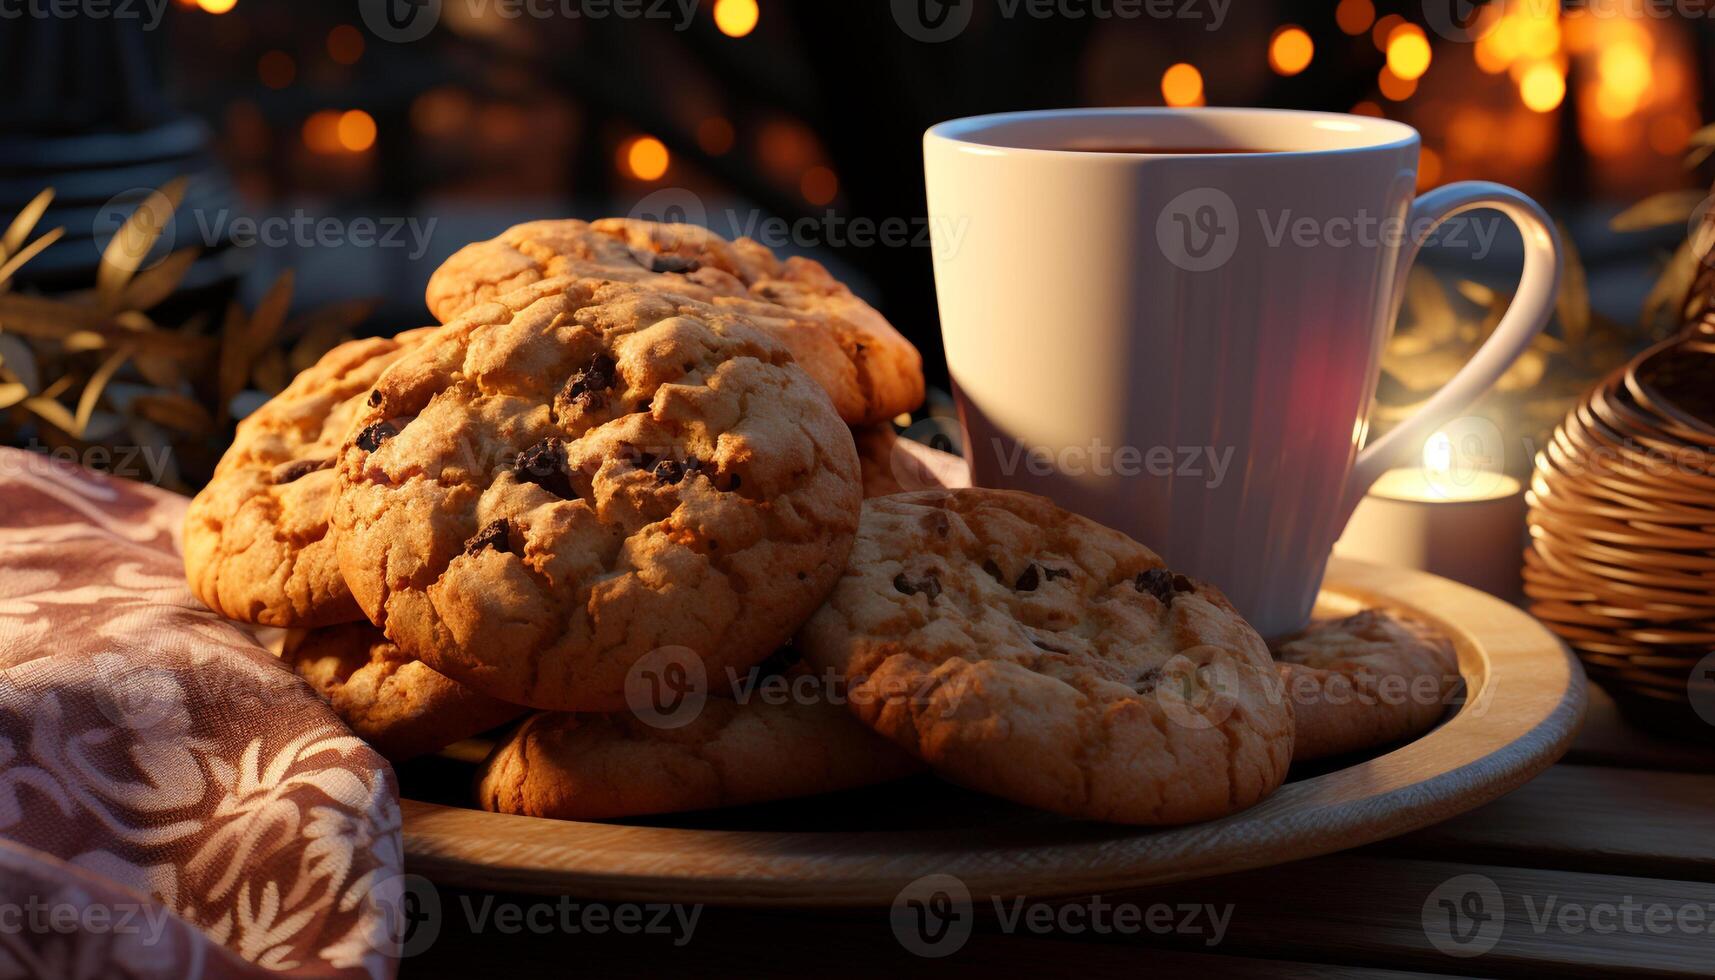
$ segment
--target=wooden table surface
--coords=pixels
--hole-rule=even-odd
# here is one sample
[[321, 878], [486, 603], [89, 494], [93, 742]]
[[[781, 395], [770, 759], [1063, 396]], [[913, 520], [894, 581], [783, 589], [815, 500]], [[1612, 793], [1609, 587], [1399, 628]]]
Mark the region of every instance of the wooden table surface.
[[[1512, 977], [1715, 976], [1715, 749], [1667, 741], [1625, 726], [1608, 696], [1592, 688], [1590, 715], [1575, 747], [1560, 764], [1497, 803], [1419, 833], [1340, 854], [1257, 871], [1102, 897], [1100, 908], [1135, 905], [1138, 917], [1162, 906], [1159, 922], [1186, 920], [1181, 907], [1203, 906], [1190, 930], [1074, 931], [1007, 926], [1014, 909], [978, 903], [962, 940], [942, 940], [957, 951], [935, 959], [915, 955], [902, 946], [888, 912], [813, 912], [702, 908], [687, 943], [679, 932], [570, 931], [589, 910], [576, 900], [437, 888], [440, 911], [431, 941], [402, 964], [401, 977], [488, 975], [711, 976], [1118, 974], [1130, 976], [1258, 977], [1447, 976]], [[1089, 899], [1076, 899], [1069, 911], [1041, 910], [1078, 927], [1093, 906]], [[1482, 894], [1499, 895], [1501, 908], [1471, 904]], [[1230, 914], [1218, 940], [1211, 923]], [[630, 912], [650, 921], [655, 909]], [[1469, 939], [1459, 946], [1450, 929]]]

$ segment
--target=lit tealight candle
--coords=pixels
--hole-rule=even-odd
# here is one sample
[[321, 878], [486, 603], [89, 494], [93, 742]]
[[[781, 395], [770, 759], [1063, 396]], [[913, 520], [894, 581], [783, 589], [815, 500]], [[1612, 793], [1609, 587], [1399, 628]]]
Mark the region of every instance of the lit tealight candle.
[[1459, 457], [1446, 433], [1437, 433], [1425, 447], [1424, 466], [1396, 469], [1383, 474], [1359, 504], [1334, 550], [1338, 556], [1428, 571], [1506, 599], [1520, 598], [1526, 507], [1522, 482]]

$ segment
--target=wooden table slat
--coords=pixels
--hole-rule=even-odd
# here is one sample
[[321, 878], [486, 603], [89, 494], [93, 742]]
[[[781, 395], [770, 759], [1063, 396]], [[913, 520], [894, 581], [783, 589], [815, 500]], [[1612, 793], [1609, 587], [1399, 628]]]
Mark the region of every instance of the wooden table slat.
[[[1117, 901], [1231, 904], [1235, 907], [1221, 950], [1235, 954], [1439, 972], [1465, 972], [1493, 976], [1551, 976], [1605, 978], [1621, 973], [1638, 976], [1709, 977], [1715, 955], [1715, 884], [1624, 876], [1374, 857], [1341, 855], [1218, 878], [1198, 880], [1112, 898]], [[1442, 922], [1439, 899], [1462, 903], [1463, 889], [1436, 890], [1466, 875], [1482, 875], [1498, 889], [1505, 915], [1494, 947], [1476, 958], [1457, 958], [1441, 951], [1432, 941], [1427, 921]], [[1697, 931], [1652, 932], [1642, 913], [1634, 913], [1637, 929], [1628, 929], [1616, 918], [1614, 930], [1566, 927], [1559, 917], [1567, 908], [1621, 912], [1624, 903], [1672, 911], [1699, 909], [1702, 920]], [[1486, 901], [1481, 911], [1494, 914]]]
[[1715, 882], [1715, 774], [1696, 774], [1560, 764], [1500, 801], [1378, 847], [1385, 851], [1443, 858], [1453, 854], [1466, 861]]

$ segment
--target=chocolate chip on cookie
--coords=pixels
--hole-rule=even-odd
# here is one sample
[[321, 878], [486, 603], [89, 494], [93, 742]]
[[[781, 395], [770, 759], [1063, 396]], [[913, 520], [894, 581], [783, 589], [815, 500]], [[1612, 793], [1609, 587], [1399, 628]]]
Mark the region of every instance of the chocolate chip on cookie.
[[331, 455], [326, 457], [296, 460], [281, 464], [271, 472], [270, 481], [275, 485], [289, 484], [312, 473], [328, 469], [335, 463], [334, 459]]
[[366, 452], [374, 452], [387, 440], [398, 434], [400, 430], [394, 422], [387, 420], [381, 420], [368, 425], [357, 434], [355, 441], [356, 446]]
[[1031, 562], [1015, 581], [1013, 587], [1016, 591], [1025, 592], [1034, 591], [1040, 583], [1040, 576], [1037, 564]]
[[693, 272], [701, 267], [701, 263], [693, 258], [678, 255], [650, 253], [647, 260], [647, 267], [653, 273], [684, 274]]
[[916, 580], [909, 579], [903, 572], [893, 578], [893, 585], [896, 591], [908, 596], [922, 594], [932, 603], [941, 593], [942, 589], [939, 578], [932, 571]]
[[548, 436], [518, 456], [513, 468], [516, 476], [522, 481], [534, 484], [562, 499], [575, 499], [578, 495], [571, 482], [564, 441]]
[[501, 518], [493, 521], [486, 525], [474, 536], [465, 543], [464, 552], [466, 556], [474, 556], [489, 548], [505, 553], [511, 551], [510, 538], [510, 524], [507, 519]]
[[573, 374], [566, 384], [560, 397], [566, 403], [587, 411], [599, 411], [606, 406], [609, 393], [617, 379], [617, 363], [607, 354], [595, 354], [586, 367]]
[[[867, 499], [847, 572], [798, 638], [811, 668], [833, 671], [849, 685], [848, 703], [858, 718], [957, 783], [1070, 816], [1142, 824], [1176, 823], [1213, 818], [1253, 804], [1274, 790], [1285, 776], [1292, 749], [1292, 722], [1265, 644], [1216, 589], [1164, 570], [1160, 558], [1139, 543], [1031, 495], [999, 490], [945, 490]], [[939, 534], [936, 513], [949, 519], [948, 534]]]
[[1139, 574], [1134, 581], [1134, 587], [1138, 592], [1150, 594], [1164, 604], [1170, 604], [1178, 593], [1193, 591], [1195, 587], [1187, 577], [1173, 573], [1165, 568], [1153, 568]]

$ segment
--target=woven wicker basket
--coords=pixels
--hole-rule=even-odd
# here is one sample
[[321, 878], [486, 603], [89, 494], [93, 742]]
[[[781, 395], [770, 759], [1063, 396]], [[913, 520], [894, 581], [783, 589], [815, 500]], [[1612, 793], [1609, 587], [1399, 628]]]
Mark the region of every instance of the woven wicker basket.
[[1582, 659], [1591, 677], [1611, 692], [1635, 722], [1683, 736], [1715, 740], [1715, 331], [1704, 325], [1650, 349], [1597, 385], [1561, 423], [1546, 449], [1538, 455], [1528, 501], [1531, 542], [1525, 557], [1524, 585], [1532, 613], [1565, 640]]

